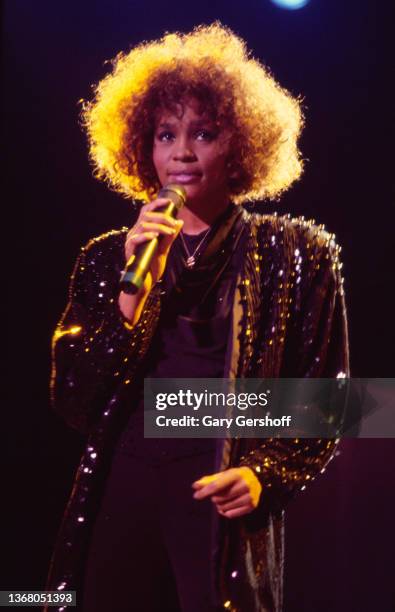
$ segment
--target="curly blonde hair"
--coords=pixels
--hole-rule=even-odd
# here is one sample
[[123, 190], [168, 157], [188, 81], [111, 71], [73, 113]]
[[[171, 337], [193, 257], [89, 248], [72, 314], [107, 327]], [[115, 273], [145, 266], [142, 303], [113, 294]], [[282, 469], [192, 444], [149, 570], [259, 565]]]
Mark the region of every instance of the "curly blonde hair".
[[232, 200], [236, 202], [277, 197], [301, 175], [303, 163], [297, 145], [303, 121], [300, 99], [294, 97], [279, 85], [264, 66], [249, 56], [245, 43], [230, 30], [217, 22], [209, 26], [200, 26], [187, 34], [166, 34], [161, 40], [142, 44], [132, 49], [128, 54], [120, 53], [112, 62], [113, 70], [94, 87], [93, 101], [83, 103], [82, 121], [87, 131], [95, 176], [128, 198], [151, 199], [161, 186], [152, 161], [153, 137], [158, 111], [173, 110], [179, 104], [194, 98], [219, 126], [230, 131], [231, 137], [228, 165], [231, 169], [229, 183]]

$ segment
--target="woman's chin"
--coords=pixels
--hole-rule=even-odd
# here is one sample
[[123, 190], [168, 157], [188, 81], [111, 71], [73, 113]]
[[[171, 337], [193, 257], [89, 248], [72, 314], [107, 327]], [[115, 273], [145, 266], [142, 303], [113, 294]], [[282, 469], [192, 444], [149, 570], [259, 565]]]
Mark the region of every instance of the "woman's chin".
[[187, 206], [196, 210], [200, 208], [205, 210], [210, 209], [222, 209], [223, 203], [229, 201], [229, 194], [225, 194], [221, 192], [218, 193], [201, 189], [198, 189], [191, 185], [186, 185], [184, 188], [187, 195], [186, 204]]
[[184, 184], [183, 187], [186, 192], [187, 201], [187, 205], [190, 204], [195, 206], [200, 204], [204, 204], [207, 199], [207, 195], [206, 191], [199, 188], [193, 184]]

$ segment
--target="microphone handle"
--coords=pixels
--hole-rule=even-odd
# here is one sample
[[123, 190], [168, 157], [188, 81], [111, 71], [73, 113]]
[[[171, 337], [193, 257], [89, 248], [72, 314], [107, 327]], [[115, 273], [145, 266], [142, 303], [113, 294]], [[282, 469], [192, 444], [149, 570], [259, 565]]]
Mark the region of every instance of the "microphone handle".
[[[129, 260], [121, 277], [120, 284], [120, 289], [127, 294], [136, 294], [142, 286], [145, 278], [157, 249], [160, 240], [162, 237], [161, 235], [152, 239], [137, 246], [134, 253]], [[172, 200], [160, 211], [176, 219], [178, 208]]]

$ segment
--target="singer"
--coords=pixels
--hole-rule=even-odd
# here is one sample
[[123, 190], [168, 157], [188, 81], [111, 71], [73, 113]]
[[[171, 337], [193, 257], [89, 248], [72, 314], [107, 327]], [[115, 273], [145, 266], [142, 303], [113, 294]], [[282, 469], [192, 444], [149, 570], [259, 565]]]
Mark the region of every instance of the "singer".
[[[183, 34], [168, 34], [161, 40], [143, 44], [115, 58], [110, 72], [96, 87], [92, 101], [84, 103], [82, 114], [96, 176], [128, 199], [143, 201], [131, 226], [93, 239], [81, 250], [72, 275], [69, 302], [53, 338], [52, 406], [70, 425], [88, 436], [53, 555], [47, 589], [77, 589], [77, 608], [83, 612], [155, 612], [161, 610], [176, 612], [279, 612], [282, 608], [283, 514], [287, 501], [319, 475], [334, 453], [337, 441], [313, 439], [145, 440], [143, 433], [143, 378], [200, 377], [341, 377], [349, 375], [346, 315], [338, 248], [331, 233], [303, 218], [248, 213], [241, 204], [277, 197], [300, 177], [303, 169], [298, 140], [303, 123], [300, 101], [280, 86], [264, 66], [250, 57], [243, 41], [218, 23]], [[135, 295], [120, 290], [119, 279], [128, 262], [137, 256], [139, 245], [156, 240], [156, 250], [142, 285]], [[186, 202], [175, 219], [162, 212], [171, 199], [158, 193], [171, 183], [185, 190]]]

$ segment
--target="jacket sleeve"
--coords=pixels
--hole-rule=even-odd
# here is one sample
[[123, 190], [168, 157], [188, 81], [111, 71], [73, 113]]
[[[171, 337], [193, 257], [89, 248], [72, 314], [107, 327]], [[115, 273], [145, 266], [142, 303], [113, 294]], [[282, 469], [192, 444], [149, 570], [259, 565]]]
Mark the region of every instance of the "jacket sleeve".
[[[343, 285], [339, 255], [340, 249], [335, 243], [332, 236], [323, 231], [315, 233], [310, 229], [307, 236], [303, 236], [298, 248], [293, 271], [294, 287], [291, 299], [295, 301], [293, 311], [294, 315], [290, 321], [284, 353], [283, 367], [279, 377], [349, 378], [349, 358], [347, 324]], [[272, 438], [266, 440], [241, 459], [240, 465], [251, 467], [262, 485], [260, 505], [281, 510], [284, 505], [296, 492], [305, 488], [325, 467], [334, 454], [338, 439], [288, 439]]]
[[118, 306], [119, 278], [122, 262], [122, 243], [115, 232], [93, 240], [81, 250], [71, 277], [68, 304], [54, 333], [52, 343], [51, 403], [55, 411], [72, 427], [86, 434], [102, 411], [105, 404], [123, 378], [126, 371], [130, 374], [140, 357], [147, 349], [158, 319], [160, 304], [160, 285], [156, 286], [150, 293], [139, 321], [134, 327], [128, 325]]

